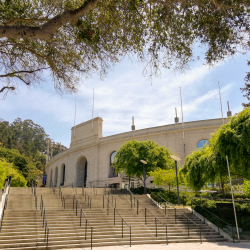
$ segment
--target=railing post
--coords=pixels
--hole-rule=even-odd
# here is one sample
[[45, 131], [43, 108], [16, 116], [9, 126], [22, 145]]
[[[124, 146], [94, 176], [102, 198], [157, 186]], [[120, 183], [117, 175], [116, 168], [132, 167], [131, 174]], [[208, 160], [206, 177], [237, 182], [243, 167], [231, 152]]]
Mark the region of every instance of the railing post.
[[73, 211], [74, 209], [74, 202], [75, 196], [73, 196]]
[[116, 207], [116, 197], [115, 199], [115, 209]]
[[157, 236], [157, 221], [155, 217], [155, 221], [156, 231], [156, 238]]
[[166, 202], [165, 204], [165, 216], [166, 214]]
[[104, 194], [103, 196], [103, 210], [104, 208]]
[[139, 201], [137, 199], [137, 216], [138, 214]]
[[92, 248], [92, 239], [93, 231], [93, 227], [91, 227], [91, 250]]
[[131, 225], [130, 227], [130, 248], [131, 246]]
[[81, 222], [82, 212], [82, 208], [80, 211], [80, 228], [81, 226]]
[[175, 209], [175, 225], [176, 223], [176, 207]]
[[168, 246], [168, 242], [167, 229], [167, 224], [166, 226], [166, 243]]
[[187, 217], [187, 221], [188, 233], [188, 237], [189, 235], [189, 224], [188, 219]]
[[145, 210], [145, 226], [147, 224], [146, 217], [146, 207]]
[[88, 208], [89, 206], [89, 195], [88, 197]]
[[122, 239], [123, 237], [123, 218], [122, 220]]
[[90, 210], [91, 208], [91, 197], [90, 199]]
[[85, 241], [86, 239], [87, 235], [86, 237], [87, 233], [87, 220], [86, 218], [85, 229]]
[[201, 230], [201, 223], [200, 226], [200, 241], [202, 245], [202, 241]]
[[107, 206], [107, 215], [109, 215], [109, 201], [108, 199]]
[[77, 200], [76, 202], [76, 217], [77, 215]]
[[115, 207], [114, 209], [114, 226], [115, 224]]

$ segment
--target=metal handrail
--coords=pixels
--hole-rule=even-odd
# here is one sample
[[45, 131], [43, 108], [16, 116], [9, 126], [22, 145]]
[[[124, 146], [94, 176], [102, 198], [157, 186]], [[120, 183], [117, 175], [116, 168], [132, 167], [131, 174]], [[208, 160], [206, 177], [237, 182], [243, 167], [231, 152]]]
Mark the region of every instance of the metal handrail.
[[49, 230], [49, 229], [47, 220], [45, 207], [43, 199], [43, 197], [41, 194], [41, 200], [40, 205], [41, 215], [43, 218], [43, 228], [45, 228], [45, 232], [44, 241], [44, 243], [47, 238], [47, 240], [46, 248], [48, 248], [48, 244]]
[[[183, 197], [190, 199], [188, 200], [191, 200], [191, 208], [193, 211], [192, 206], [193, 201], [197, 206], [201, 207], [201, 208], [215, 217], [217, 218], [215, 219], [218, 219], [232, 228], [232, 233], [233, 241], [234, 243], [234, 237], [233, 228], [232, 224], [230, 224], [226, 222], [220, 218], [216, 215], [209, 211], [199, 204], [193, 200], [193, 199], [186, 196]], [[204, 219], [205, 221], [205, 218], [203, 215]], [[219, 232], [219, 228], [218, 226], [218, 230]]]
[[[110, 200], [109, 201], [109, 197], [106, 197], [106, 194], [102, 196], [106, 198], [108, 202], [107, 203], [107, 215], [109, 215], [109, 204], [110, 202], [111, 206], [113, 206], [114, 210], [114, 226], [115, 224], [115, 213], [117, 213], [120, 217], [122, 221], [122, 239], [123, 237], [123, 222], [125, 222], [125, 224], [129, 227], [130, 233], [130, 248], [131, 246], [131, 226], [129, 225], [128, 224], [123, 218], [117, 210], [116, 207], [114, 207]], [[104, 198], [103, 200], [103, 209], [104, 207]]]
[[[199, 227], [200, 231], [200, 242], [202, 243], [201, 229], [201, 225], [199, 225], [192, 220], [183, 213], [181, 212], [182, 215], [187, 218], [187, 224], [186, 222], [188, 229], [188, 237], [189, 235], [189, 219], [195, 226]], [[168, 205], [173, 207], [175, 210], [175, 224], [176, 222], [176, 207], [171, 203], [165, 200], [163, 197], [159, 196], [157, 197], [159, 197], [165, 201], [165, 215], [166, 213], [166, 203], [168, 203]], [[152, 194], [152, 193], [148, 188], [147, 190]], [[128, 190], [132, 193], [130, 190], [130, 189]]]
[[[216, 197], [200, 196], [198, 197], [190, 197], [193, 199], [200, 199], [200, 200], [202, 199], [218, 201], [232, 201], [232, 199], [216, 198]], [[235, 202], [238, 203], [250, 203], [250, 199], [242, 199], [240, 200], [236, 199]]]
[[60, 185], [59, 187], [59, 197], [61, 197], [62, 207], [64, 207], [65, 210], [65, 199]]
[[[150, 212], [152, 214], [155, 219], [156, 235], [157, 238], [157, 220], [164, 226], [166, 226], [166, 241], [168, 245], [167, 229], [167, 224], [164, 225], [151, 211], [142, 204], [140, 205], [143, 206], [145, 210], [145, 225], [147, 224], [146, 215], [146, 211]], [[139, 203], [139, 201], [134, 195], [128, 187], [127, 189], [129, 192], [131, 196], [131, 209], [132, 207], [132, 195], [137, 201], [137, 216], [138, 214], [138, 210], [140, 201]]]
[[2, 228], [2, 223], [4, 215], [4, 211], [5, 211], [7, 206], [8, 198], [11, 182], [11, 176], [12, 178], [11, 174], [10, 177], [9, 175], [5, 181], [4, 189], [3, 194], [4, 192], [5, 194], [4, 198], [2, 193], [2, 195], [1, 199], [3, 200], [4, 199], [3, 207], [0, 219], [0, 233]]
[[86, 201], [86, 194], [88, 198], [88, 208], [89, 206], [91, 210], [91, 198], [88, 194], [86, 190], [85, 193], [85, 195], [83, 193], [83, 197], [84, 195], [85, 197], [85, 201]]
[[76, 200], [75, 204], [76, 212], [76, 217], [77, 215], [77, 203], [80, 209], [80, 228], [82, 223], [81, 224], [82, 213], [84, 216], [86, 221], [85, 228], [85, 241], [87, 238], [87, 224], [90, 227], [91, 231], [91, 248], [92, 250], [93, 234], [93, 228], [94, 227], [90, 226], [89, 221], [88, 221], [84, 212], [76, 196], [77, 195], [74, 195], [73, 200], [73, 211], [74, 209], [74, 200]]

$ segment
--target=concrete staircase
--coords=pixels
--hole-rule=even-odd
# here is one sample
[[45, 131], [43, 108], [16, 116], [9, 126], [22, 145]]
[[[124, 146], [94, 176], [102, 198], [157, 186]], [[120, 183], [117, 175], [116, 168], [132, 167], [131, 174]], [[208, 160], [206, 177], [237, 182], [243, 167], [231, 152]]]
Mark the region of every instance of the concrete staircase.
[[[130, 195], [122, 194], [109, 195], [104, 196], [104, 189], [91, 189], [85, 188], [83, 193], [82, 188], [61, 188], [62, 192], [57, 188], [36, 188], [37, 202], [31, 188], [11, 188], [0, 234], [0, 249], [46, 249], [79, 248], [91, 248], [91, 230], [92, 232], [92, 247], [115, 245], [130, 245], [130, 240], [132, 245], [156, 243], [169, 244], [175, 242], [200, 242], [200, 235], [203, 241], [221, 241], [226, 240], [217, 233], [185, 209], [177, 210], [177, 218], [175, 221], [175, 213], [174, 209], [167, 209], [166, 214], [164, 210], [158, 208], [150, 202], [148, 198], [141, 196], [132, 197], [132, 210]], [[48, 247], [45, 237], [45, 229], [43, 226], [43, 219], [40, 208], [41, 196], [43, 197], [49, 231], [48, 242]], [[194, 225], [191, 221], [187, 224], [187, 219], [181, 214], [184, 213], [198, 225]], [[137, 215], [137, 199], [139, 204]], [[80, 205], [83, 210], [81, 213]], [[146, 218], [145, 215], [145, 206], [146, 208]], [[167, 236], [166, 233], [166, 224], [167, 226]]]

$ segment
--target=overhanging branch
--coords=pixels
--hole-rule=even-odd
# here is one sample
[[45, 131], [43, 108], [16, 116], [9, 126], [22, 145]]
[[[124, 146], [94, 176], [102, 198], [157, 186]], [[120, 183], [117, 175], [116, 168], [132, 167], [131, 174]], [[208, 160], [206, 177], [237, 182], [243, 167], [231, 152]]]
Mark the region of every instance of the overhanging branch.
[[47, 67], [45, 68], [41, 68], [36, 70], [26, 71], [25, 70], [19, 71], [15, 71], [7, 74], [1, 75], [0, 76], [1, 78], [6, 77], [13, 77], [17, 75], [18, 74], [25, 74], [23, 73], [27, 74], [31, 74], [34, 73], [38, 71], [49, 69], [51, 67]]
[[15, 90], [15, 87], [11, 86], [4, 86], [1, 90], [0, 88], [0, 93], [1, 93], [6, 89], [11, 90]]
[[95, 5], [98, 1], [99, 0], [86, 0], [83, 5], [78, 8], [74, 10], [64, 11], [63, 13], [56, 16], [40, 27], [33, 27], [20, 25], [18, 26], [0, 26], [0, 38], [22, 38], [37, 39], [44, 40], [48, 42], [51, 42], [54, 34], [58, 29], [68, 23], [76, 24], [77, 23], [79, 18], [90, 11]]

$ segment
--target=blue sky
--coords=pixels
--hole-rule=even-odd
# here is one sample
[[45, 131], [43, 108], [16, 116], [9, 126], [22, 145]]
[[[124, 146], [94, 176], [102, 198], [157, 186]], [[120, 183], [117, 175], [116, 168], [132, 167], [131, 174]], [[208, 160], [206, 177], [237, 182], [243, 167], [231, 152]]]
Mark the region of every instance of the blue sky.
[[135, 59], [133, 63], [127, 59], [116, 65], [102, 82], [97, 76], [87, 80], [83, 80], [78, 93], [74, 95], [65, 94], [62, 96], [56, 93], [50, 80], [40, 86], [28, 88], [19, 84], [19, 92], [15, 94], [9, 94], [6, 99], [0, 101], [0, 118], [12, 122], [19, 117], [23, 120], [30, 119], [42, 126], [50, 137], [68, 147], [70, 143], [70, 130], [74, 123], [75, 95], [77, 103], [76, 125], [92, 118], [92, 99], [93, 87], [95, 91], [95, 100], [94, 117], [103, 117], [103, 137], [131, 130], [132, 116], [135, 116], [135, 128], [139, 129], [174, 123], [175, 111], [176, 106], [181, 122], [180, 103], [180, 86], [182, 89], [184, 122], [222, 117], [221, 116], [218, 88], [218, 80], [220, 83], [224, 116], [226, 116], [227, 106], [229, 100], [231, 111], [235, 114], [242, 110], [242, 102], [246, 101], [239, 88], [244, 86], [244, 77], [250, 69], [246, 64], [250, 54], [244, 55], [237, 55], [234, 59], [221, 62], [212, 68], [205, 66], [201, 60], [192, 63], [189, 70], [182, 74], [165, 69], [161, 69], [161, 77], [153, 78], [153, 86], [148, 79], [142, 75], [143, 68]]

